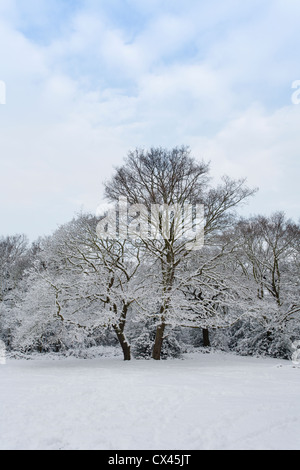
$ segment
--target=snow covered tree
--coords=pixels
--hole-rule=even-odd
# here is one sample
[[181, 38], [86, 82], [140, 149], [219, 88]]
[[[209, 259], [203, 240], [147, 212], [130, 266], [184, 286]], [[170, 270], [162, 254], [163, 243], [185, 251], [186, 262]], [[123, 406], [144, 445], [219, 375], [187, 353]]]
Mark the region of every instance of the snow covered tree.
[[54, 250], [64, 272], [69, 272], [74, 282], [64, 282], [61, 293], [67, 301], [69, 306], [73, 303], [74, 309], [74, 317], [83, 325], [110, 327], [114, 330], [124, 355], [124, 360], [130, 360], [131, 356], [130, 347], [125, 330], [128, 313], [133, 303], [138, 303], [139, 293], [143, 291], [143, 279], [139, 274], [141, 263], [139, 248], [132, 247], [127, 240], [109, 239], [100, 239], [96, 234], [97, 219], [90, 215], [82, 215], [60, 228], [55, 235], [55, 245]]
[[285, 218], [284, 213], [278, 212], [269, 217], [257, 216], [247, 220], [241, 220], [238, 225], [238, 231], [241, 249], [240, 262], [244, 273], [255, 281], [256, 295], [256, 313], [254, 317], [264, 329], [267, 341], [270, 345], [277, 335], [293, 338], [295, 334], [299, 334], [300, 296], [299, 244], [300, 234], [300, 226]]
[[[144, 249], [148, 251], [156, 261], [160, 268], [159, 280], [160, 284], [160, 307], [156, 315], [157, 321], [156, 335], [152, 355], [153, 359], [160, 360], [166, 326], [168, 322], [174, 297], [174, 283], [177, 271], [181, 262], [189, 256], [191, 252], [187, 247], [187, 240], [177, 228], [178, 220], [180, 226], [180, 208], [188, 204], [192, 205], [201, 204], [205, 206], [205, 221], [204, 234], [210, 237], [231, 223], [233, 214], [232, 210], [254, 192], [246, 187], [243, 180], [234, 181], [227, 177], [223, 178], [223, 182], [218, 188], [209, 188], [208, 183], [209, 166], [203, 162], [199, 162], [190, 155], [189, 147], [182, 147], [169, 150], [161, 148], [152, 148], [148, 151], [137, 149], [129, 153], [124, 165], [116, 170], [115, 176], [106, 184], [106, 196], [111, 201], [116, 201], [121, 197], [127, 198], [129, 204], [134, 205], [142, 204], [150, 215], [152, 204], [160, 208], [155, 228], [159, 233], [160, 237], [154, 239], [141, 233], [140, 241]], [[163, 207], [179, 207], [168, 220], [168, 229], [166, 235], [164, 220], [165, 213]], [[197, 240], [192, 236], [190, 241], [194, 244]]]
[[41, 352], [57, 351], [62, 348], [66, 337], [65, 324], [61, 321], [59, 304], [57, 302], [57, 291], [44, 279], [36, 274], [32, 273], [29, 279], [29, 286], [27, 290], [12, 309], [11, 314], [15, 327], [13, 338], [13, 349], [24, 353], [36, 351]]
[[11, 311], [15, 304], [22, 294], [22, 292], [26, 287], [27, 272], [32, 262], [34, 255], [25, 235], [17, 235], [0, 238], [0, 337], [9, 348], [10, 346], [15, 325], [12, 319]]
[[18, 283], [22, 278], [26, 269], [30, 263], [28, 241], [25, 235], [18, 235], [14, 236], [4, 237], [0, 238], [0, 302], [4, 301], [9, 292], [11, 292], [18, 284]]

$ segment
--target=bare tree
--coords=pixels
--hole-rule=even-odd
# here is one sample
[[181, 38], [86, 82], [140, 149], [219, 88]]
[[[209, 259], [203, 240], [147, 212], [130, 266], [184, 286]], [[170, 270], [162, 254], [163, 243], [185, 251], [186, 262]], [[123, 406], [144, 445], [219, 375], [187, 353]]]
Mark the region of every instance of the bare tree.
[[26, 235], [17, 235], [0, 238], [0, 302], [3, 301], [8, 292], [12, 291], [15, 288], [22, 277], [25, 270], [29, 265], [30, 262], [28, 241]]
[[278, 212], [269, 217], [257, 216], [247, 220], [241, 220], [238, 225], [238, 231], [241, 242], [241, 251], [240, 260], [244, 273], [255, 280], [257, 298], [260, 302], [260, 312], [259, 317], [267, 329], [271, 339], [271, 331], [273, 327], [285, 330], [288, 322], [296, 319], [300, 312], [299, 291], [300, 285], [299, 252], [300, 226], [291, 221], [287, 220], [284, 213]]
[[[80, 326], [88, 324], [87, 318], [84, 318], [84, 314], [92, 305], [94, 309], [90, 317], [94, 326], [112, 327], [122, 348], [124, 360], [130, 360], [131, 356], [129, 343], [126, 336], [125, 330], [128, 313], [132, 304], [138, 302], [139, 294], [142, 290], [143, 278], [139, 277], [138, 273], [141, 263], [139, 248], [132, 247], [127, 240], [98, 239], [96, 231], [97, 219], [89, 215], [82, 215], [70, 223], [60, 228], [56, 234], [55, 251], [58, 258], [58, 265], [62, 271], [71, 273], [73, 282], [67, 279], [60, 287], [60, 296], [64, 301], [74, 305], [72, 318], [76, 318]], [[96, 318], [94, 312], [95, 306], [99, 315]]]
[[[152, 148], [148, 151], [137, 149], [129, 153], [124, 165], [117, 169], [111, 181], [107, 182], [105, 187], [106, 197], [111, 201], [116, 201], [121, 197], [127, 198], [129, 204], [143, 204], [151, 214], [151, 205], [164, 206], [182, 207], [186, 204], [205, 204], [206, 219], [204, 225], [204, 233], [211, 237], [230, 223], [232, 219], [232, 210], [254, 192], [246, 187], [244, 180], [234, 181], [226, 177], [221, 185], [215, 189], [208, 186], [208, 179], [209, 165], [203, 162], [199, 162], [192, 156], [188, 147], [182, 147], [169, 150], [161, 148]], [[157, 322], [156, 337], [152, 354], [153, 359], [160, 359], [165, 330], [171, 310], [172, 296], [174, 296], [175, 276], [181, 262], [190, 255], [186, 242], [180, 231], [176, 230], [178, 216], [168, 217], [169, 229], [166, 234], [163, 229], [163, 220], [164, 212], [160, 211], [156, 227], [160, 235], [160, 239], [152, 239], [141, 234], [140, 241], [144, 249], [150, 253], [160, 266], [160, 307], [157, 316]]]

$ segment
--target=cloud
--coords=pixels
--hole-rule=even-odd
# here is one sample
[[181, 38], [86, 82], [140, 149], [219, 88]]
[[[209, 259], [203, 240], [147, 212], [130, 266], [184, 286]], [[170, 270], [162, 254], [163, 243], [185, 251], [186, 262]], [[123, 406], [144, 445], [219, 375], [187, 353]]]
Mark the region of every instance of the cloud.
[[300, 138], [299, 130], [300, 122], [300, 106], [290, 105], [269, 114], [261, 105], [253, 105], [242, 114], [226, 124], [219, 133], [210, 139], [204, 138], [194, 138], [192, 144], [195, 151], [203, 154], [204, 158], [212, 162], [211, 169], [216, 178], [220, 178], [224, 173], [236, 178], [246, 177], [249, 185], [260, 189], [259, 193], [251, 203], [247, 211], [269, 213], [280, 210], [286, 211], [288, 216], [297, 220], [300, 212], [300, 189], [298, 183], [300, 164], [299, 158]]
[[169, 147], [182, 144], [190, 145], [194, 154], [212, 162], [212, 172], [218, 178], [223, 172], [235, 177], [247, 176], [250, 184], [261, 186], [261, 195], [255, 197], [262, 211], [282, 208], [293, 214], [299, 210], [294, 195], [298, 184], [296, 180], [299, 119], [300, 106], [291, 105], [291, 83], [300, 78], [294, 56], [300, 41], [297, 20], [300, 5], [292, 0], [287, 4], [277, 0], [264, 2], [208, 1], [125, 1], [113, 0], [107, 3], [91, 0], [75, 2], [41, 1], [37, 7], [35, 1], [2, 0], [0, 7], [1, 18], [0, 25], [1, 79], [7, 83], [7, 104], [0, 107], [1, 175], [0, 202], [4, 231], [25, 231], [34, 237], [47, 231], [70, 218], [80, 207], [95, 211], [102, 197], [102, 182], [111, 175], [114, 166], [121, 163], [128, 150], [138, 146], [163, 145]]

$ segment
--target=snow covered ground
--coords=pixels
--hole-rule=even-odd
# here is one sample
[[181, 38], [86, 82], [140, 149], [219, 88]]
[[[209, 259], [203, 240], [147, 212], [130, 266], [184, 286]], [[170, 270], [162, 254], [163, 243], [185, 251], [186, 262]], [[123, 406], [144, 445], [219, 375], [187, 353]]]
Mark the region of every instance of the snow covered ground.
[[222, 353], [200, 354], [188, 355], [184, 360], [154, 361], [133, 361], [125, 364], [119, 357], [82, 360], [71, 358], [63, 360], [8, 360], [6, 365], [0, 365], [0, 450], [58, 449], [69, 450], [97, 449], [114, 450], [166, 449], [170, 450], [221, 449], [300, 449], [300, 369], [293, 367], [292, 362], [280, 360], [248, 358]]

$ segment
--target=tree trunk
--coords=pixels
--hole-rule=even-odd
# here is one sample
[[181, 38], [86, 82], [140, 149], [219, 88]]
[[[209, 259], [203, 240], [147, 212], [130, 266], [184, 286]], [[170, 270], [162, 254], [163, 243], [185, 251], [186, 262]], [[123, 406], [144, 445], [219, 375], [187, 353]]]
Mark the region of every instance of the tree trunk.
[[156, 336], [154, 345], [152, 353], [152, 358], [155, 360], [160, 360], [161, 358], [161, 352], [163, 343], [165, 327], [167, 327], [163, 321], [157, 328], [156, 332]]
[[166, 325], [166, 314], [168, 311], [170, 304], [170, 293], [171, 293], [175, 275], [174, 256], [173, 249], [169, 247], [166, 241], [166, 260], [161, 262], [163, 276], [164, 292], [164, 296], [163, 303], [160, 309], [161, 322], [158, 326], [156, 332], [156, 336], [154, 345], [152, 353], [152, 358], [155, 360], [160, 360]]
[[131, 359], [131, 348], [129, 343], [128, 342], [124, 333], [119, 327], [115, 325], [114, 328], [115, 331], [120, 344], [122, 348], [124, 359], [124, 361], [130, 361]]
[[[124, 333], [126, 322], [127, 313], [128, 311], [129, 305], [128, 303], [124, 303], [122, 309], [122, 313], [119, 320], [118, 324], [113, 325], [113, 327], [115, 331], [120, 344], [122, 348], [124, 359], [124, 361], [130, 361], [131, 359], [131, 348]], [[113, 309], [116, 315], [117, 315], [117, 306], [118, 305], [114, 304]]]
[[203, 346], [206, 347], [210, 347], [209, 330], [207, 328], [203, 328], [202, 333], [203, 331]]

